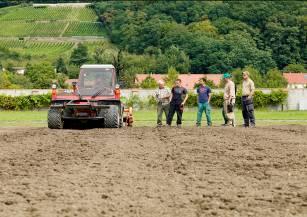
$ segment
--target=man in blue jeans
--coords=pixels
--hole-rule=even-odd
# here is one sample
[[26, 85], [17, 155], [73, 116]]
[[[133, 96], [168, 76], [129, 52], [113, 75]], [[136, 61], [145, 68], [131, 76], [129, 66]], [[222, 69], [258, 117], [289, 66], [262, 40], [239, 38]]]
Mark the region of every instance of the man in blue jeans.
[[212, 125], [211, 116], [211, 109], [209, 103], [210, 103], [211, 95], [211, 89], [205, 85], [205, 83], [203, 79], [202, 78], [199, 82], [200, 85], [198, 89], [197, 87], [198, 101], [198, 106], [197, 121], [196, 126], [201, 126], [202, 115], [204, 111], [205, 112], [207, 121], [207, 125], [210, 126]]

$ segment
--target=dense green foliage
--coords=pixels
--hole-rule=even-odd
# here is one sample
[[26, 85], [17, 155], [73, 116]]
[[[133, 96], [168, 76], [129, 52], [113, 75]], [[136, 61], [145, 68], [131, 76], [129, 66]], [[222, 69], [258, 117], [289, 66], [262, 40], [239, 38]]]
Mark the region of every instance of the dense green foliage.
[[149, 75], [148, 77], [147, 77], [141, 82], [140, 87], [146, 89], [152, 89], [157, 88], [158, 84], [157, 84], [156, 80]]
[[0, 95], [0, 110], [25, 110], [36, 109], [45, 108], [49, 107], [51, 101], [51, 97], [50, 93], [45, 95], [39, 95], [23, 96], [19, 96], [15, 97]]
[[[7, 110], [18, 110], [37, 109], [50, 106], [51, 97], [50, 93], [45, 95], [41, 95], [21, 96], [15, 97], [0, 95], [0, 109]], [[287, 92], [280, 90], [276, 90], [278, 91], [273, 91], [269, 94], [265, 94], [260, 91], [255, 91], [254, 102], [256, 108], [264, 108], [270, 106], [281, 105], [286, 100], [287, 96]], [[131, 106], [135, 109], [141, 109], [151, 107], [156, 105], [156, 101], [153, 96], [146, 99], [142, 99], [136, 95], [132, 95], [131, 97], [127, 98], [122, 97], [121, 99], [127, 106]], [[223, 94], [222, 93], [218, 94], [212, 94], [211, 103], [212, 107], [221, 108], [223, 104]], [[187, 101], [187, 107], [193, 107], [197, 106], [197, 95], [194, 93], [189, 93], [189, 97]], [[236, 101], [237, 108], [241, 106], [241, 97], [242, 96], [238, 95]]]
[[20, 89], [22, 88], [29, 89], [33, 87], [33, 84], [28, 77], [9, 72], [0, 72], [0, 89]]
[[34, 65], [28, 65], [27, 68], [26, 77], [28, 77], [32, 83], [33, 83], [36, 88], [46, 89], [51, 88], [52, 81], [55, 80], [57, 75], [56, 74], [51, 64], [45, 63], [44, 64]]
[[79, 43], [77, 47], [73, 51], [70, 58], [70, 63], [77, 66], [80, 66], [88, 61], [88, 50], [86, 46], [80, 43]]
[[[147, 2], [135, 1], [126, 1], [118, 2], [113, 1], [97, 3], [94, 7], [100, 16], [100, 20], [106, 25], [111, 40], [121, 48], [136, 54], [148, 54], [157, 60], [161, 55], [165, 55], [164, 63], [172, 63], [172, 57], [167, 57], [168, 49], [176, 47], [189, 64], [184, 64], [194, 73], [219, 73], [250, 65], [264, 74], [270, 69], [276, 67], [281, 69], [290, 64], [302, 64], [306, 66], [306, 31], [304, 27], [306, 23], [306, 2], [259, 2], [255, 1], [243, 2], [229, 2], [179, 1], [151, 1]], [[157, 64], [156, 66], [149, 65], [145, 70], [160, 72], [161, 65]], [[174, 65], [179, 72], [187, 71]]]
[[175, 68], [171, 66], [168, 70], [168, 71], [167, 75], [164, 80], [167, 87], [171, 88], [171, 86], [172, 88], [175, 82], [178, 78], [179, 73], [177, 72]]
[[[256, 91], [255, 93], [254, 100], [254, 104], [255, 108], [264, 108], [270, 106], [274, 106], [283, 104], [287, 98], [288, 95], [286, 91], [280, 90], [273, 90], [270, 94], [266, 94], [260, 91]], [[218, 93], [220, 94], [213, 93], [211, 98], [211, 102], [210, 104], [214, 107], [220, 107], [220, 109], [223, 105], [223, 93]], [[193, 93], [190, 93], [187, 102], [187, 106], [194, 107], [192, 106], [197, 106], [197, 94]], [[236, 99], [236, 106], [240, 108], [241, 106], [241, 94], [237, 94]]]

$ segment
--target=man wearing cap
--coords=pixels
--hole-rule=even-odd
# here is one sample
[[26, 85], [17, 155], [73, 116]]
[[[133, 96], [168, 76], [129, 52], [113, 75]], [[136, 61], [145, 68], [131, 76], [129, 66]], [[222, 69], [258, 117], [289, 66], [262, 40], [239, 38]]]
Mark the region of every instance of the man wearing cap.
[[205, 83], [203, 79], [200, 79], [199, 82], [200, 85], [198, 89], [197, 87], [198, 101], [198, 109], [196, 126], [199, 127], [201, 126], [202, 115], [204, 111], [205, 112], [207, 121], [207, 125], [210, 126], [212, 125], [211, 116], [210, 100], [211, 98], [211, 90], [207, 85], [206, 87]]
[[253, 97], [255, 90], [254, 82], [249, 78], [249, 73], [248, 71], [244, 71], [242, 74], [243, 78], [242, 93], [242, 112], [244, 120], [244, 127], [255, 127], [255, 121], [254, 110]]
[[233, 81], [231, 79], [231, 74], [227, 73], [226, 72], [223, 76], [223, 80], [224, 78], [226, 82], [224, 90], [224, 99], [223, 108], [222, 112], [225, 123], [222, 125], [227, 126], [228, 126], [232, 125], [234, 128], [235, 124], [234, 106], [235, 104], [235, 85]]
[[169, 89], [167, 88], [165, 88], [165, 84], [163, 80], [159, 80], [158, 82], [159, 88], [155, 91], [155, 95], [157, 102], [157, 125], [158, 127], [162, 126], [162, 118], [164, 112], [166, 118], [167, 119], [169, 111], [169, 106], [170, 98], [171, 94]]

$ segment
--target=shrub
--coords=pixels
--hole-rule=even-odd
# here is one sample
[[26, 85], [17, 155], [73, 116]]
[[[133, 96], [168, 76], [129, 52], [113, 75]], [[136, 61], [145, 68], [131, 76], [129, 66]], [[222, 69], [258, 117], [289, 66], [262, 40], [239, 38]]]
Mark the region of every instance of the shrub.
[[51, 95], [49, 94], [46, 94], [42, 95], [38, 95], [20, 96], [14, 97], [10, 96], [0, 95], [0, 109], [5, 110], [24, 110], [37, 109], [49, 107], [51, 100]]
[[131, 95], [126, 101], [126, 106], [131, 107], [132, 107], [137, 110], [140, 109], [144, 108], [144, 100], [140, 100], [142, 99], [137, 95]]
[[287, 81], [283, 76], [281, 72], [277, 69], [276, 68], [268, 71], [265, 77], [265, 81], [266, 87], [271, 88], [283, 88], [287, 87], [288, 82]]
[[[255, 91], [254, 100], [254, 104], [255, 108], [264, 108], [271, 105], [279, 105], [283, 103], [284, 103], [287, 98], [288, 95], [286, 91], [282, 90], [273, 90], [270, 94], [266, 94], [261, 91]], [[223, 96], [223, 92], [219, 93], [214, 93], [211, 95], [211, 99], [210, 103], [212, 107], [220, 108], [223, 107], [223, 103], [224, 101]], [[192, 107], [197, 106], [197, 94], [193, 93], [189, 93], [189, 97], [186, 103], [187, 107]], [[242, 105], [241, 100], [241, 93], [238, 93], [236, 97], [236, 106], [240, 109]]]
[[[213, 81], [208, 79], [207, 78], [206, 76], [200, 79], [203, 80], [205, 82], [206, 86], [210, 87], [212, 89], [217, 88], [217, 87]], [[198, 88], [199, 86], [199, 82], [198, 82], [194, 84], [194, 89]]]
[[306, 67], [305, 69], [304, 65], [298, 64], [291, 64], [287, 65], [287, 66], [283, 68], [283, 72], [289, 72], [298, 73], [302, 73], [307, 72]]
[[167, 87], [173, 87], [173, 86], [175, 82], [178, 78], [178, 74], [179, 75], [175, 68], [174, 67], [170, 67], [168, 70], [168, 73], [166, 78], [164, 79]]
[[157, 83], [155, 79], [149, 75], [148, 77], [147, 77], [141, 82], [140, 87], [146, 89], [151, 89], [156, 88], [158, 84]]

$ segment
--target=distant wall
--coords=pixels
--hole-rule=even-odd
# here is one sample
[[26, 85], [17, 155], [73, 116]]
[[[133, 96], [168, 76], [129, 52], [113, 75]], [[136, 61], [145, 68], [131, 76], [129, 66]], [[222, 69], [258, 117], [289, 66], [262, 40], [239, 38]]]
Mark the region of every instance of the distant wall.
[[290, 110], [307, 110], [307, 88], [303, 89], [289, 89], [288, 96], [287, 105], [287, 109]]
[[[307, 110], [307, 88], [303, 89], [288, 89], [288, 97], [286, 105], [282, 106], [284, 110]], [[0, 89], [0, 95], [18, 96], [25, 95], [33, 95], [46, 94], [51, 92], [51, 90], [45, 89], [32, 89], [34, 90], [26, 89]], [[128, 98], [132, 95], [137, 95], [141, 98], [146, 98], [149, 96], [153, 96], [155, 91], [154, 89], [125, 89], [121, 90], [121, 95]], [[272, 91], [269, 89], [261, 89], [262, 92], [266, 93], [270, 93]], [[218, 93], [223, 91], [223, 89], [214, 89], [213, 91], [214, 93]], [[272, 109], [281, 109], [276, 107]]]

